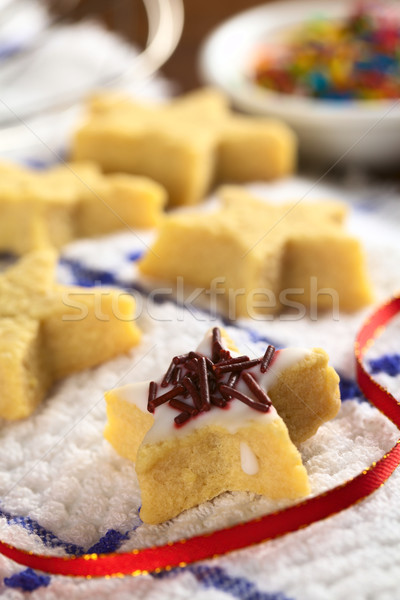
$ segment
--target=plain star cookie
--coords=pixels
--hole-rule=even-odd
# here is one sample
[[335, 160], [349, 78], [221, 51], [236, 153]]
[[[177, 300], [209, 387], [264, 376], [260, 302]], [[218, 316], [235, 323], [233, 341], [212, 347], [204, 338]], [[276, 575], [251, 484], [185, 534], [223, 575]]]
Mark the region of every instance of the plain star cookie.
[[120, 290], [60, 286], [54, 282], [56, 255], [51, 251], [38, 251], [27, 255], [13, 266], [0, 275], [0, 417], [8, 419], [19, 419], [30, 415], [42, 400], [53, 383], [57, 380], [72, 373], [97, 365], [127, 351], [139, 342], [140, 332], [134, 322], [135, 303], [133, 298]]
[[239, 316], [257, 317], [260, 313], [277, 313], [286, 308], [310, 307], [314, 310], [336, 307], [346, 311], [357, 310], [370, 302], [372, 297], [362, 249], [358, 240], [347, 233], [344, 226], [347, 209], [344, 204], [332, 201], [316, 202], [295, 202], [284, 204], [267, 203], [252, 197], [243, 187], [225, 186], [220, 193], [222, 204], [212, 212], [193, 212], [169, 216], [161, 226], [152, 248], [139, 263], [140, 271], [147, 276], [176, 283], [179, 277], [186, 283], [219, 296], [223, 303], [222, 309], [233, 319]]
[[0, 163], [0, 251], [12, 252], [19, 255], [29, 251], [51, 247], [59, 248], [75, 238], [107, 234], [118, 229], [152, 227], [158, 224], [162, 216], [166, 198], [165, 190], [158, 184], [145, 177], [136, 177], [124, 174], [103, 175], [98, 166], [90, 162], [64, 164], [38, 171], [8, 163]]
[[337, 374], [328, 364], [328, 356], [320, 349], [289, 348], [277, 351], [270, 345], [262, 358], [254, 359], [240, 354], [224, 332], [216, 328], [208, 332], [196, 351], [174, 357], [165, 375], [157, 381], [130, 384], [106, 393], [108, 423], [104, 435], [120, 455], [134, 461], [141, 491], [142, 507], [140, 515], [145, 523], [159, 523], [226, 491], [249, 491], [276, 499], [296, 499], [306, 496], [310, 491], [307, 474], [293, 440], [300, 441], [313, 435], [321, 424], [335, 416], [340, 406]]
[[273, 119], [237, 115], [230, 111], [226, 97], [216, 90], [204, 89], [161, 105], [139, 104], [128, 98], [114, 94], [101, 94], [94, 98], [89, 106], [89, 117], [74, 136], [72, 155], [75, 160], [89, 159], [97, 161], [106, 172], [123, 172], [145, 175], [159, 182], [167, 189], [171, 205], [193, 204], [200, 201], [214, 182], [239, 182], [274, 179], [292, 172], [295, 166], [297, 147], [294, 133], [283, 122]]

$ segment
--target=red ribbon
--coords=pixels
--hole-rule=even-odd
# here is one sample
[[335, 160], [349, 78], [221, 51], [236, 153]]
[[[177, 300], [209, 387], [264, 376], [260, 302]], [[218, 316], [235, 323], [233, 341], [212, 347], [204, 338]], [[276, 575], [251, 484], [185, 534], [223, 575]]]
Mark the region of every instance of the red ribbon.
[[[228, 528], [161, 546], [152, 547], [121, 554], [96, 554], [61, 558], [36, 554], [19, 549], [0, 541], [0, 552], [19, 563], [49, 573], [82, 577], [136, 575], [164, 570], [220, 555], [266, 541], [300, 529], [352, 506], [379, 488], [388, 478], [400, 463], [400, 439], [395, 446], [380, 459], [357, 476], [322, 494], [280, 511]], [[400, 404], [390, 393], [377, 383], [372, 378], [365, 370], [362, 363], [363, 355], [380, 331], [400, 310], [400, 297], [396, 297], [377, 309], [363, 326], [356, 338], [355, 348], [357, 380], [362, 391], [371, 402], [400, 428]]]

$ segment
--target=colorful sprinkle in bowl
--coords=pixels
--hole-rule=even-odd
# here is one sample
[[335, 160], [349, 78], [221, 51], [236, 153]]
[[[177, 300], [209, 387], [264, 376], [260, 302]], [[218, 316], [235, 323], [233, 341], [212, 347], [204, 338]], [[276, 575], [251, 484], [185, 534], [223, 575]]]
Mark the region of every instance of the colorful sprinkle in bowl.
[[[319, 93], [318, 86], [327, 86], [327, 80], [341, 78], [346, 69], [343, 54], [348, 48], [334, 55], [328, 75], [321, 76], [321, 69], [313, 62], [305, 67], [305, 73], [321, 97], [313, 97], [299, 84], [284, 80], [280, 91], [269, 89], [255, 80], [263, 54], [281, 61], [283, 40], [311, 23], [321, 23], [320, 39], [329, 47], [329, 36], [334, 37], [337, 33], [337, 25], [351, 19], [359, 5], [347, 0], [307, 0], [300, 2], [295, 0], [268, 4], [249, 10], [230, 19], [217, 28], [205, 41], [200, 54], [200, 69], [205, 82], [223, 89], [238, 109], [255, 114], [278, 117], [290, 124], [298, 134], [301, 156], [309, 162], [328, 169], [334, 166], [355, 165], [363, 168], [384, 171], [400, 171], [400, 99], [397, 95], [397, 78], [400, 65], [400, 50], [396, 45], [393, 66], [387, 67], [388, 59], [379, 55], [368, 59], [374, 63], [363, 79], [371, 77], [370, 91], [349, 89]], [[400, 5], [398, 1], [382, 1], [371, 6], [371, 11], [384, 10], [385, 20], [399, 27], [397, 31], [391, 26], [388, 32], [382, 28], [377, 35], [384, 36], [383, 45], [396, 44], [400, 35]], [[306, 52], [293, 55], [293, 69], [303, 68], [302, 61], [307, 60]], [[383, 84], [383, 77], [376, 77], [376, 70], [391, 69]]]

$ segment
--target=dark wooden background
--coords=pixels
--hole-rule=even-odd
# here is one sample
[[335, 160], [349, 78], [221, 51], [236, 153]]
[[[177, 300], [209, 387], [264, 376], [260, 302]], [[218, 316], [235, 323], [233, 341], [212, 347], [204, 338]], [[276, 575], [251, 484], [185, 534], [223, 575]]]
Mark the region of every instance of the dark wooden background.
[[237, 13], [253, 6], [265, 3], [266, 0], [185, 0], [186, 19], [182, 39], [175, 53], [163, 69], [167, 76], [179, 82], [184, 90], [192, 89], [201, 83], [198, 77], [196, 61], [199, 46], [206, 36], [217, 25], [227, 18]]
[[[201, 84], [197, 71], [197, 55], [200, 44], [213, 28], [227, 18], [241, 11], [266, 2], [266, 0], [184, 0], [185, 12], [185, 24], [182, 38], [174, 54], [162, 69], [165, 75], [178, 83], [181, 91], [190, 90]], [[106, 23], [109, 28], [118, 31], [127, 38], [143, 45], [147, 35], [147, 23], [143, 3], [139, 0], [80, 0], [72, 15], [75, 20], [86, 16], [97, 15]], [[69, 3], [61, 0], [50, 0], [55, 9], [60, 12]]]

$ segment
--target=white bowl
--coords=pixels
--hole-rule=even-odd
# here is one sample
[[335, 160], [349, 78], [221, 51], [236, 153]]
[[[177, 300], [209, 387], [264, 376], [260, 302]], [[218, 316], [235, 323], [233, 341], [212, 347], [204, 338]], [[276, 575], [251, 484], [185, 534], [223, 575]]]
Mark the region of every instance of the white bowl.
[[201, 48], [199, 63], [201, 74], [206, 83], [219, 87], [225, 91], [237, 108], [254, 114], [276, 116], [289, 123], [298, 134], [302, 156], [329, 167], [335, 164], [353, 164], [368, 168], [391, 170], [400, 166], [400, 101], [342, 101], [322, 100], [278, 93], [264, 89], [251, 81], [249, 70], [255, 52], [265, 40], [277, 34], [279, 30], [299, 24], [316, 14], [336, 18], [345, 17], [351, 12], [352, 3], [347, 0], [309, 0], [301, 1], [295, 0], [263, 5], [239, 14], [226, 21], [210, 34]]

